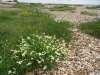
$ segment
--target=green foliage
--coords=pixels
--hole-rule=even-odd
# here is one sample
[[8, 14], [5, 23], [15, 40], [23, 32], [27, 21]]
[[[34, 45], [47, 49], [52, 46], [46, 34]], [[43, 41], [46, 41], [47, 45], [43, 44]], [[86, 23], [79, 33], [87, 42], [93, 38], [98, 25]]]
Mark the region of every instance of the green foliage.
[[30, 5], [29, 3], [30, 7], [41, 8], [45, 7], [44, 6], [44, 4], [38, 3], [30, 3]]
[[[0, 22], [1, 20], [0, 25], [0, 40], [1, 38], [0, 43], [1, 41], [5, 42], [6, 38], [9, 42], [9, 46], [15, 47], [14, 46], [14, 44], [18, 43], [17, 41], [20, 39], [19, 36], [23, 36], [25, 37], [33, 33], [40, 34], [43, 32], [44, 32], [49, 35], [56, 35], [57, 38], [62, 38], [66, 40], [67, 42], [70, 41], [71, 37], [71, 32], [67, 29], [72, 26], [72, 23], [71, 23], [67, 21], [63, 21], [59, 22], [59, 23], [54, 20], [50, 14], [39, 12], [41, 11], [33, 10], [27, 10], [25, 11], [31, 14], [30, 15], [25, 17], [21, 16], [19, 16], [17, 15], [23, 12], [26, 12], [23, 10], [20, 11], [16, 11], [16, 14], [15, 11], [0, 11], [1, 15], [0, 13], [0, 17], [2, 14], [3, 16], [4, 18], [5, 19], [1, 18], [0, 19], [1, 19]], [[7, 15], [3, 15], [4, 13]], [[8, 17], [5, 17], [6, 16]]]
[[67, 10], [71, 11], [69, 10], [75, 10], [76, 8], [75, 7], [71, 7], [68, 5], [58, 5], [56, 6], [52, 7], [54, 8], [50, 8], [50, 11], [69, 11]]
[[99, 8], [100, 10], [100, 5], [98, 6], [96, 6], [86, 7], [86, 9], [98, 9]]
[[[0, 75], [23, 75], [28, 72], [33, 72], [35, 74], [39, 72], [37, 71], [38, 69], [44, 71], [44, 72], [51, 69], [53, 67], [54, 67], [59, 60], [64, 59], [64, 55], [67, 54], [68, 54], [68, 50], [63, 48], [65, 48], [65, 42], [64, 40], [60, 40], [58, 39], [54, 36], [49, 36], [44, 34], [38, 35], [33, 34], [33, 35], [29, 37], [29, 35], [26, 39], [22, 38], [22, 42], [21, 40], [20, 45], [17, 45], [18, 48], [13, 50], [9, 50], [9, 55], [8, 53], [4, 53], [2, 53], [6, 55], [5, 59], [4, 57], [3, 59], [4, 56], [0, 56], [0, 58], [2, 62], [0, 62], [3, 65], [0, 65], [0, 68], [2, 71]], [[10, 56], [7, 57], [7, 54]]]
[[83, 6], [85, 5], [77, 4], [79, 5], [74, 5], [77, 6]]
[[7, 14], [8, 11], [4, 11], [0, 12], [0, 22], [3, 22], [8, 20], [12, 20], [12, 18], [10, 14]]
[[[23, 72], [33, 70], [30, 68], [26, 70], [27, 65], [26, 67], [24, 66], [24, 67], [19, 65], [15, 62], [14, 61], [18, 59], [12, 60], [11, 61], [12, 55], [11, 49], [15, 50], [19, 50], [19, 48], [15, 46], [20, 43], [21, 39], [20, 36], [23, 36], [23, 38], [27, 38], [26, 37], [31, 35], [32, 34], [36, 34], [41, 35], [44, 31], [46, 35], [54, 36], [55, 35], [57, 39], [62, 38], [68, 42], [71, 40], [71, 31], [67, 30], [73, 25], [71, 22], [67, 21], [62, 21], [61, 19], [55, 20], [53, 19], [55, 18], [51, 17], [53, 16], [47, 13], [44, 13], [40, 11], [35, 8], [34, 10], [31, 6], [32, 5], [16, 3], [18, 4], [14, 5], [18, 8], [22, 8], [22, 10], [11, 10], [7, 11], [3, 10], [0, 10], [0, 75], [8, 75], [8, 71], [10, 73], [13, 71], [15, 73], [15, 68], [17, 68], [18, 70], [19, 69], [21, 73], [25, 73]], [[30, 15], [26, 16], [27, 12]], [[24, 65], [26, 65], [24, 64], [28, 63], [28, 61], [23, 64]], [[22, 75], [18, 73], [17, 75]], [[38, 48], [37, 45], [36, 48]], [[20, 16], [18, 15], [21, 14]], [[18, 60], [20, 61], [19, 58]], [[25, 67], [25, 70], [22, 69], [24, 69]], [[22, 14], [23, 12], [23, 16]], [[26, 58], [28, 58], [27, 56]], [[14, 69], [13, 67], [14, 67], [15, 67]], [[21, 70], [20, 68], [21, 66]], [[12, 75], [14, 75], [13, 73]], [[20, 54], [19, 55], [20, 57]]]
[[81, 25], [80, 26], [81, 31], [82, 29], [82, 32], [89, 34], [93, 36], [95, 36], [99, 38], [100, 38], [100, 19], [96, 20], [98, 21], [88, 22], [89, 23], [84, 23]]
[[26, 9], [30, 9], [43, 8], [44, 6], [44, 4], [38, 3], [17, 3], [13, 6], [11, 7], [13, 8], [17, 8]]
[[98, 16], [98, 14], [93, 13], [85, 11], [82, 11], [81, 14], [92, 16]]

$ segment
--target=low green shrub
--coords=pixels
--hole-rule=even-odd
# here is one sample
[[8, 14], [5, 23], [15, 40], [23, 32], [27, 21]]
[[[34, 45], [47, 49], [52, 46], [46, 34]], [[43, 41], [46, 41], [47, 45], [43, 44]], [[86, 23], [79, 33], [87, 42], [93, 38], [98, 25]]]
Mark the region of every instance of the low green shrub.
[[100, 5], [98, 6], [96, 6], [86, 7], [86, 9], [100, 9]]
[[50, 7], [50, 11], [66, 11], [75, 10], [76, 8], [75, 7], [71, 7], [68, 5], [58, 5], [56, 6], [55, 6], [51, 8]]
[[83, 6], [85, 5], [77, 4], [79, 5], [74, 5], [77, 6]]
[[81, 32], [87, 33], [85, 34], [89, 34], [96, 37], [100, 38], [100, 19], [99, 19], [96, 21], [90, 22], [81, 24], [79, 28], [83, 31]]
[[[56, 66], [56, 63], [61, 60], [64, 59], [64, 55], [67, 54], [68, 54], [68, 50], [66, 49], [65, 48], [65, 42], [64, 40], [60, 40], [58, 39], [54, 36], [49, 36], [44, 34], [40, 35], [33, 34], [32, 36], [25, 38], [27, 39], [22, 38], [22, 42], [21, 40], [20, 45], [17, 45], [18, 48], [14, 50], [9, 50], [13, 53], [12, 54], [9, 58], [10, 59], [6, 61], [6, 60], [4, 61], [8, 62], [9, 66], [9, 68], [7, 70], [8, 74], [5, 75], [23, 75], [28, 72], [33, 72], [35, 74], [39, 72], [36, 70], [41, 70], [45, 72], [48, 70], [49, 70], [53, 67]], [[3, 64], [4, 62], [2, 61], [1, 63]], [[1, 56], [0, 58], [2, 59]], [[7, 66], [6, 63], [5, 65]]]
[[82, 11], [81, 14], [92, 16], [98, 16], [98, 14], [93, 13], [85, 11]]

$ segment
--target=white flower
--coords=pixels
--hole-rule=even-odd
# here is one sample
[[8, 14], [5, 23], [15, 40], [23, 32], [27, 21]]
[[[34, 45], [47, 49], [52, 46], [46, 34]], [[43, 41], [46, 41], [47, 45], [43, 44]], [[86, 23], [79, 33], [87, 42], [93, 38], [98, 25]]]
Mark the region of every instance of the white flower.
[[29, 44], [24, 44], [25, 47], [29, 46], [27, 45]]
[[43, 70], [47, 69], [47, 66], [45, 66], [44, 65]]
[[33, 55], [34, 51], [32, 51], [31, 50], [30, 55]]
[[20, 64], [21, 65], [23, 61], [17, 61], [16, 63]]
[[59, 58], [57, 58], [56, 61], [57, 63], [59, 60]]
[[32, 64], [30, 61], [27, 65], [27, 66]]
[[15, 49], [13, 54], [15, 54], [19, 51], [16, 50]]
[[23, 58], [27, 52], [28, 51], [24, 51], [22, 54]]
[[11, 74], [13, 72], [10, 70], [9, 69], [8, 74]]
[[37, 60], [40, 65], [41, 61]]
[[54, 60], [54, 58], [51, 54], [50, 58], [53, 60]]
[[1, 64], [3, 62], [1, 61], [0, 61]]
[[48, 50], [49, 48], [49, 46], [45, 46], [47, 47]]
[[41, 59], [42, 62], [44, 62], [44, 59]]
[[44, 55], [42, 53], [38, 53], [40, 57], [42, 55]]
[[1, 59], [3, 57], [1, 56], [0, 56]]
[[32, 38], [28, 37], [26, 38], [29, 40]]
[[57, 52], [55, 52], [56, 54], [60, 56], [61, 54]]

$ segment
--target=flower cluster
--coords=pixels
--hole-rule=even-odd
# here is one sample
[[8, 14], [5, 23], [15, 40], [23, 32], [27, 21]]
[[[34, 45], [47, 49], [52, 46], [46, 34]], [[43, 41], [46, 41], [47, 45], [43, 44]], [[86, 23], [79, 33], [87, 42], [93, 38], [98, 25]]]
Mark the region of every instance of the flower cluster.
[[56, 22], [59, 23], [62, 21], [61, 18], [59, 18], [55, 19]]
[[[51, 69], [52, 66], [56, 64], [56, 62], [60, 61], [59, 60], [64, 58], [64, 55], [62, 51], [64, 49], [65, 45], [65, 41], [63, 40], [56, 39], [56, 37], [54, 36], [49, 36], [44, 34], [42, 35], [37, 35], [33, 34], [32, 36], [25, 38], [27, 39], [22, 38], [22, 40], [20, 44], [19, 46], [18, 44], [18, 50], [10, 50], [14, 53], [13, 54], [12, 60], [13, 58], [16, 62], [15, 61], [16, 65], [16, 66], [20, 66], [19, 68], [17, 67], [16, 70], [19, 71], [25, 70], [28, 72], [30, 72], [30, 69], [36, 71], [36, 69], [47, 70], [47, 69]], [[27, 70], [25, 69], [29, 69]], [[10, 72], [11, 74], [11, 71]]]
[[28, 16], [31, 14], [26, 11], [24, 12], [23, 12], [17, 15], [20, 16], [25, 16], [23, 17]]

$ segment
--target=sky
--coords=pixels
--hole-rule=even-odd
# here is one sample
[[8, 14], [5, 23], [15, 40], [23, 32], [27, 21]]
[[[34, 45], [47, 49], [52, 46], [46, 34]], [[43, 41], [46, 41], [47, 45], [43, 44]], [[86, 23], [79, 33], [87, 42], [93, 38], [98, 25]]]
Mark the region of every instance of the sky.
[[[100, 5], [100, 0], [18, 0], [19, 2], [23, 2], [36, 3], [53, 3], [66, 4], [96, 4]], [[4, 1], [5, 1], [6, 0], [4, 0]]]

